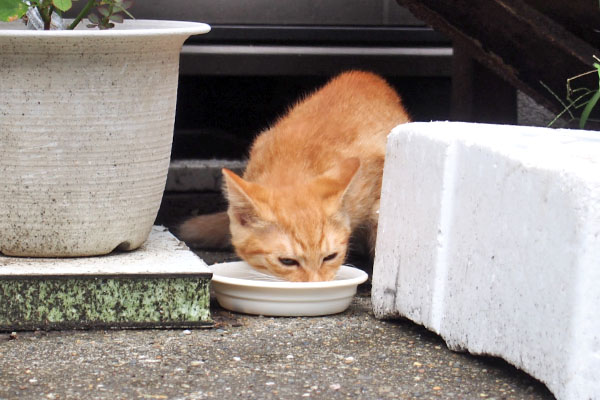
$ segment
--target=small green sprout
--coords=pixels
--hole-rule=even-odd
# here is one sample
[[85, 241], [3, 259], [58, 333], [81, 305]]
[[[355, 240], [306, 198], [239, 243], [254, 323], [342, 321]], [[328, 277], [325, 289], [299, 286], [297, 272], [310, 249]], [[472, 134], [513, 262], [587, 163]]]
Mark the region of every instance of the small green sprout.
[[[585, 129], [586, 124], [591, 120], [590, 115], [600, 99], [600, 59], [595, 56], [592, 57], [596, 60], [593, 64], [594, 69], [570, 78], [566, 82], [566, 103], [558, 96], [546, 85], [542, 82], [540, 82], [560, 103], [564, 109], [547, 125], [551, 126], [566, 114], [568, 114], [571, 121], [578, 120], [580, 129]], [[574, 88], [574, 82], [590, 74], [594, 74], [598, 75], [598, 87], [591, 89], [587, 87], [578, 87]], [[582, 109], [581, 114], [577, 117], [577, 112]]]

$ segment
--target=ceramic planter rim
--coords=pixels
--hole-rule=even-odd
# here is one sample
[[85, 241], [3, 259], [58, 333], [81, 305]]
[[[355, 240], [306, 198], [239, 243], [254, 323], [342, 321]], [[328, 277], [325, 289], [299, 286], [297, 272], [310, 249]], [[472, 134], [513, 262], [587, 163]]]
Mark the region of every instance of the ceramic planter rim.
[[32, 37], [57, 38], [109, 37], [120, 36], [136, 37], [161, 36], [166, 35], [170, 36], [175, 35], [189, 36], [199, 34], [208, 33], [211, 29], [208, 24], [197, 22], [184, 21], [162, 20], [132, 19], [116, 25], [115, 28], [103, 30], [85, 27], [86, 20], [83, 20], [77, 28], [73, 30], [51, 30], [47, 31], [35, 30], [28, 30], [20, 21], [6, 22], [0, 22], [0, 37]]

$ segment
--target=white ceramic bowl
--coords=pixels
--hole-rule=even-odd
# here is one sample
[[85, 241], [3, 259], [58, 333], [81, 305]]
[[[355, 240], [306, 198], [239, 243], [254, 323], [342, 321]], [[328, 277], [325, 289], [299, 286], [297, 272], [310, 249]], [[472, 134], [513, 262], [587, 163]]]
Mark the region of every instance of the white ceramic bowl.
[[324, 282], [291, 282], [258, 272], [244, 262], [231, 262], [212, 265], [208, 267], [213, 271], [212, 286], [218, 302], [223, 308], [233, 311], [249, 314], [272, 316], [316, 316], [340, 313], [347, 309], [356, 293], [357, 286], [367, 280], [368, 276], [365, 272], [359, 269], [347, 266], [342, 266], [336, 276], [335, 280]]

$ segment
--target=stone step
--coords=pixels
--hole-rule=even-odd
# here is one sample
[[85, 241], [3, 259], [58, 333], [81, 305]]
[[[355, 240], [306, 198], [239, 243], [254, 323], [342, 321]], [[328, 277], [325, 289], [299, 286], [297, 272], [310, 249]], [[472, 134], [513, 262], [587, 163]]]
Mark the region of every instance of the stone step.
[[222, 191], [222, 168], [227, 168], [241, 175], [247, 162], [240, 160], [206, 159], [193, 159], [191, 160], [171, 160], [165, 189], [167, 192]]
[[600, 398], [600, 269], [600, 133], [511, 126], [437, 122], [406, 124], [395, 129], [389, 138], [384, 172], [372, 296], [374, 311], [379, 318], [406, 317], [441, 335], [450, 348], [500, 357], [544, 382], [558, 399], [583, 399]]
[[155, 226], [145, 244], [137, 250], [130, 252], [116, 252], [106, 256], [97, 257], [50, 259], [21, 258], [0, 256], [0, 331], [47, 329], [132, 328], [197, 327], [211, 325], [209, 305], [210, 299], [209, 286], [212, 275], [205, 263], [163, 227]]

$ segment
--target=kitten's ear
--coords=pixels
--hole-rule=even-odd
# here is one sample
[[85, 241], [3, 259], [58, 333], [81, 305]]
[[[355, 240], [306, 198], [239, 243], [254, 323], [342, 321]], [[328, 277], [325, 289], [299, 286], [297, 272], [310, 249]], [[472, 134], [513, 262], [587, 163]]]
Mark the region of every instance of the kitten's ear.
[[242, 225], [246, 225], [256, 219], [259, 214], [260, 204], [267, 196], [266, 190], [261, 185], [246, 181], [230, 170], [223, 168], [222, 171], [224, 178], [227, 196], [230, 208], [233, 212], [233, 217]]
[[320, 195], [323, 201], [325, 212], [331, 215], [336, 212], [340, 207], [345, 193], [352, 180], [356, 174], [360, 166], [360, 160], [356, 157], [345, 159], [337, 165], [327, 171], [312, 182], [312, 187], [314, 191]]

